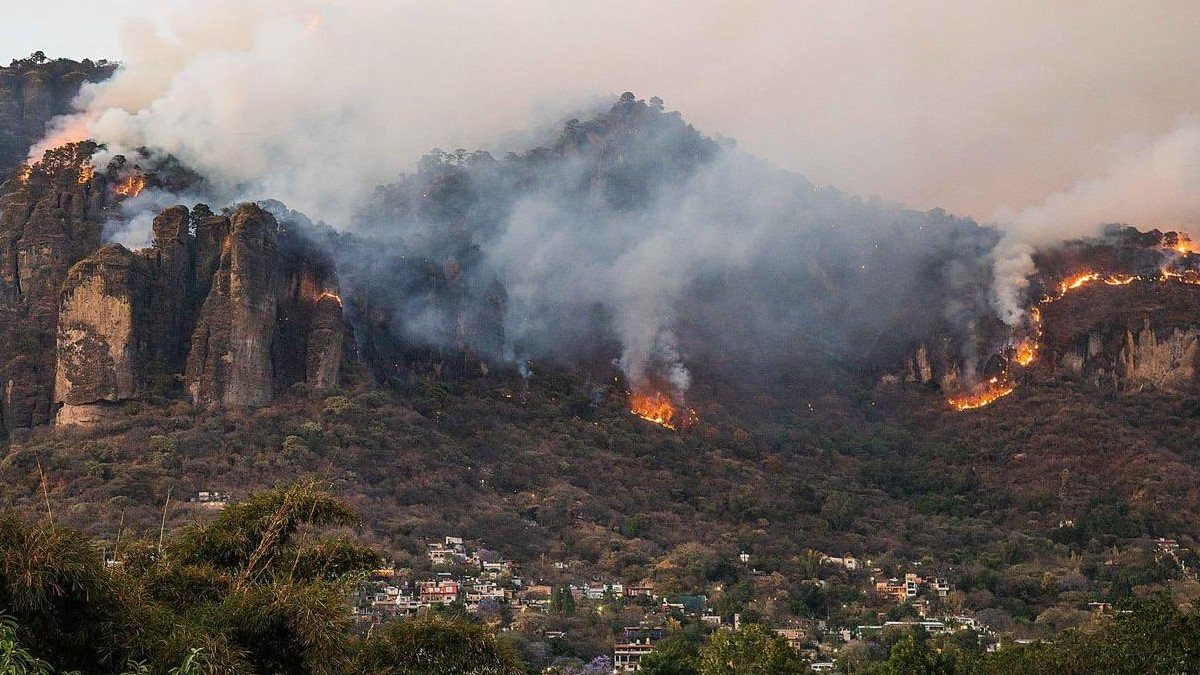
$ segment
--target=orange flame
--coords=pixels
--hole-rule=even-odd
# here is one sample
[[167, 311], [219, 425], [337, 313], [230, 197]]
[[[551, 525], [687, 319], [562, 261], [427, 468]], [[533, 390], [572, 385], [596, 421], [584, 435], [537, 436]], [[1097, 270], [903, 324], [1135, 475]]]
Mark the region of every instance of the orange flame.
[[1032, 338], [1028, 338], [1023, 340], [1016, 346], [1015, 355], [1016, 362], [1023, 367], [1027, 366], [1036, 360], [1037, 355], [1037, 351], [1039, 347], [1037, 340]]
[[[1072, 291], [1097, 282], [1110, 286], [1123, 286], [1138, 282], [1176, 282], [1200, 286], [1200, 272], [1189, 269], [1177, 271], [1167, 266], [1171, 263], [1164, 263], [1157, 276], [1118, 274], [1103, 275], [1097, 272], [1086, 271], [1075, 274], [1059, 282], [1056, 295], [1045, 295], [1041, 301], [1029, 309], [1029, 316], [1032, 327], [1031, 333], [1009, 348], [1012, 359], [1023, 368], [1032, 364], [1037, 358], [1043, 333], [1042, 308], [1063, 298]], [[982, 407], [1013, 392], [1016, 386], [1005, 373], [975, 388], [969, 393], [948, 399], [949, 404], [957, 410], [966, 410]], [[1170, 250], [1183, 255], [1200, 253], [1200, 246], [1190, 240], [1186, 234], [1178, 233], [1174, 239], [1167, 238], [1162, 250]]]
[[1059, 297], [1061, 297], [1071, 290], [1079, 288], [1100, 278], [1099, 273], [1087, 272], [1069, 278], [1061, 282], [1059, 286]]
[[91, 181], [94, 175], [94, 167], [89, 163], [85, 163], [81, 166], [77, 182], [80, 185], [85, 185]]
[[337, 294], [332, 292], [326, 291], [321, 294], [317, 299], [318, 303], [327, 298], [333, 299], [340, 307], [342, 304], [342, 298]]
[[1016, 387], [1007, 378], [996, 376], [977, 386], [967, 393], [957, 397], [948, 398], [948, 403], [956, 410], [960, 411], [981, 408], [995, 401], [1012, 393]]
[[116, 186], [115, 190], [118, 195], [129, 197], [136, 197], [145, 187], [145, 178], [140, 175], [131, 174]]
[[1175, 234], [1175, 244], [1171, 246], [1167, 247], [1179, 254], [1184, 255], [1200, 253], [1200, 246], [1193, 242], [1187, 234], [1181, 232]]
[[31, 176], [33, 170], [30, 165], [27, 164], [22, 166], [18, 175], [18, 179], [21, 184], [26, 184]]
[[678, 416], [678, 410], [670, 398], [658, 391], [650, 395], [637, 393], [633, 394], [630, 401], [631, 413], [641, 418], [671, 430], [675, 430]]

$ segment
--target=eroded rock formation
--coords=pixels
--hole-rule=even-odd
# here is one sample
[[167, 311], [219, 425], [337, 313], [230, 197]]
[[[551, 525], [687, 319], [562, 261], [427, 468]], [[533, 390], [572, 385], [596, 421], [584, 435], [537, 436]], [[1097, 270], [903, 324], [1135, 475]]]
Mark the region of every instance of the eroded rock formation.
[[55, 345], [60, 295], [69, 269], [99, 246], [108, 198], [103, 180], [81, 169], [95, 148], [89, 144], [78, 144], [56, 149], [27, 174], [11, 178], [0, 191], [0, 387], [0, 431], [48, 423], [52, 416], [51, 401], [56, 369]]
[[255, 406], [268, 404], [279, 391], [301, 381], [319, 389], [338, 385], [345, 332], [332, 262], [296, 235], [282, 234], [274, 216], [256, 205], [242, 205], [229, 218], [173, 206], [154, 220], [155, 245], [136, 254], [118, 245], [103, 246], [72, 267], [62, 288], [57, 333], [55, 396], [59, 424], [88, 424], [107, 419], [114, 403], [171, 388], [171, 382], [182, 380], [192, 401], [199, 405]]

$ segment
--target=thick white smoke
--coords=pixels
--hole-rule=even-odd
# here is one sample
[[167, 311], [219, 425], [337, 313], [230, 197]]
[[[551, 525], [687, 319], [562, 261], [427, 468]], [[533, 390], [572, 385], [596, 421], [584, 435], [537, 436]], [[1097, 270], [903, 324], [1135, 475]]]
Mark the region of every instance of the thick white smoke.
[[611, 0], [601, 3], [455, 1], [163, 0], [181, 5], [164, 36], [147, 22], [124, 28], [123, 74], [92, 91], [87, 105], [91, 118], [107, 117], [94, 134], [127, 145], [155, 143], [234, 180], [278, 190], [289, 188], [322, 208], [351, 202], [352, 176], [373, 183], [406, 167], [431, 146], [472, 148], [493, 142], [500, 133], [520, 129], [575, 97], [631, 91], [661, 96], [701, 128], [736, 138], [745, 148], [782, 166], [859, 194], [879, 194], [922, 209], [941, 207], [964, 216], [989, 217], [1006, 204], [1018, 212], [1099, 173], [1122, 138], [1162, 136], [1184, 115], [1200, 113], [1200, 89], [1179, 84], [1200, 68], [1200, 41], [1194, 40], [1200, 5], [1190, 0], [1097, 0], [1084, 5], [1023, 0], [1001, 3], [964, 3], [953, 0], [846, 1], [790, 0]]
[[1093, 236], [1105, 223], [1128, 223], [1143, 229], [1154, 228], [1200, 234], [1200, 120], [1189, 118], [1180, 121], [1173, 130], [1157, 138], [1127, 138], [1115, 148], [1109, 164], [1096, 174], [1050, 196], [1043, 203], [1018, 211], [1002, 210], [994, 216], [1007, 233], [995, 251], [993, 302], [1001, 318], [1012, 326], [1023, 317], [1023, 293], [1028, 284], [1028, 277], [1035, 272], [1032, 256], [1035, 246], [1051, 245], [1069, 238]]

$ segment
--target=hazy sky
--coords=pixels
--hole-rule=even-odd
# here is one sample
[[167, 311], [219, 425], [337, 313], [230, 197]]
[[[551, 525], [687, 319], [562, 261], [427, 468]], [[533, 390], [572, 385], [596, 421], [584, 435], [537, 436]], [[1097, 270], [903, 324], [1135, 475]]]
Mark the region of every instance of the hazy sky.
[[51, 57], [118, 59], [121, 54], [119, 42], [119, 27], [127, 18], [138, 17], [161, 21], [173, 7], [183, 4], [182, 0], [50, 0], [46, 2], [9, 2], [0, 12], [0, 45], [4, 46], [0, 59], [5, 65], [10, 60], [41, 50]]
[[[55, 0], [5, 9], [0, 40], [15, 58], [38, 48], [53, 55], [123, 58], [141, 71], [104, 100], [130, 114], [105, 126], [112, 140], [154, 140], [199, 162], [249, 172], [322, 152], [347, 172], [358, 166], [367, 181], [403, 168], [429, 147], [483, 146], [499, 134], [529, 126], [547, 101], [632, 90], [643, 98], [658, 94], [704, 132], [736, 138], [744, 148], [819, 182], [927, 208], [937, 206], [982, 219], [1001, 217], [1042, 229], [1065, 221], [1120, 220], [1148, 224], [1195, 220], [1200, 144], [1200, 89], [1193, 80], [1200, 69], [1200, 2], [1189, 0], [612, 0], [601, 2], [557, 0], [205, 0], [191, 4], [178, 0]], [[179, 40], [153, 38], [153, 23], [120, 28], [129, 16], [162, 21], [172, 7], [190, 6], [189, 12], [174, 23]], [[322, 19], [314, 30], [309, 15]]]

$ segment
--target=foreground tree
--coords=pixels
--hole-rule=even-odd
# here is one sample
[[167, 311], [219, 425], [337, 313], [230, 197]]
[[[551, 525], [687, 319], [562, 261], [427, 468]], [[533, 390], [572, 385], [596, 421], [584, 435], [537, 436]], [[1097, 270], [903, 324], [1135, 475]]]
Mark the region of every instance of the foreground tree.
[[811, 672], [808, 666], [788, 644], [786, 640], [759, 624], [749, 624], [732, 631], [719, 631], [713, 635], [708, 646], [702, 652], [699, 665], [699, 675], [793, 675]]
[[499, 643], [493, 635], [480, 626], [461, 619], [454, 619], [430, 614], [423, 618], [389, 624], [378, 635], [366, 639], [360, 647], [351, 672], [364, 675], [522, 675], [525, 671], [515, 653], [506, 645]]
[[695, 647], [680, 635], [676, 635], [664, 639], [656, 645], [654, 651], [642, 658], [638, 664], [638, 672], [647, 675], [698, 675], [698, 656]]

